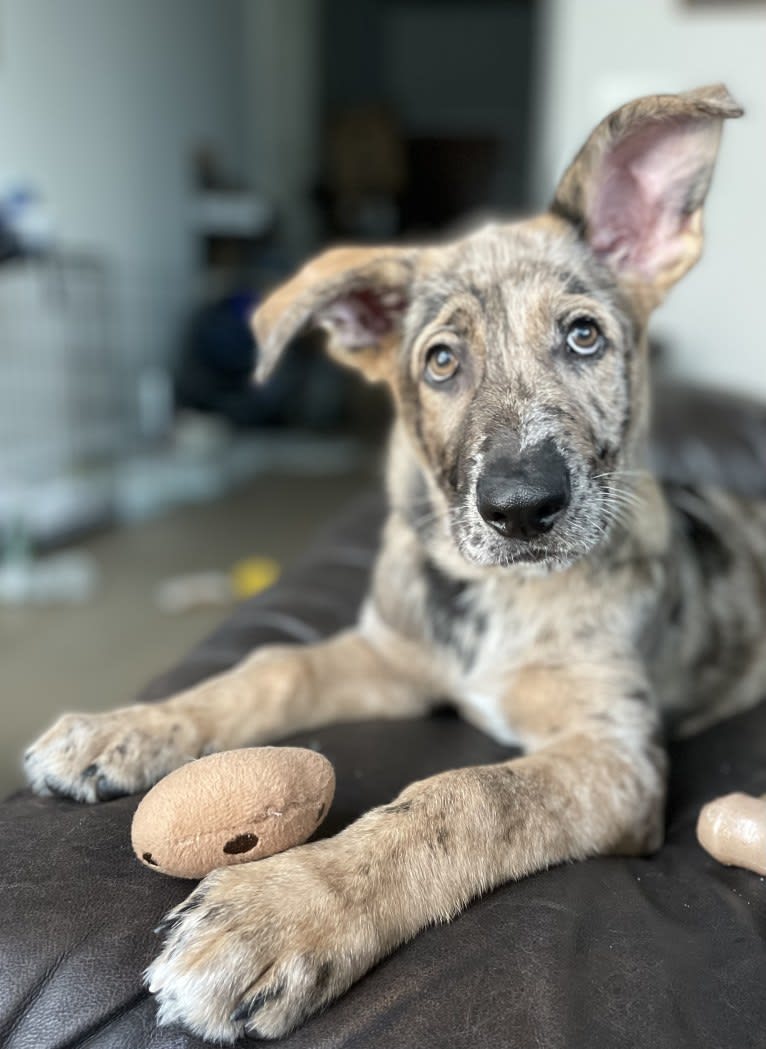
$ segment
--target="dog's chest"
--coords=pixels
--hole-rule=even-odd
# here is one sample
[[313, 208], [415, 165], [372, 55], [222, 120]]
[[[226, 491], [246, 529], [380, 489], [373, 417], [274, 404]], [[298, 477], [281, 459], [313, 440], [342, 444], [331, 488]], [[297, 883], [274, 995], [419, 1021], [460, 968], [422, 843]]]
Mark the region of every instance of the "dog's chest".
[[424, 571], [425, 595], [424, 617], [430, 639], [459, 668], [461, 675], [468, 677], [489, 670], [500, 670], [527, 661], [531, 653], [539, 653], [540, 646], [568, 645], [571, 640], [572, 623], [578, 616], [566, 587], [557, 586], [548, 579], [464, 581], [445, 575], [432, 565], [427, 565]]
[[496, 592], [484, 586], [468, 584], [464, 586], [456, 586], [452, 594], [440, 594], [438, 603], [433, 600], [428, 610], [428, 623], [433, 641], [451, 661], [462, 679], [480, 674], [487, 669], [499, 669], [524, 660], [526, 652], [535, 645], [536, 640], [544, 626], [537, 609], [511, 595]]
[[518, 675], [529, 666], [559, 665], [600, 658], [615, 630], [621, 634], [627, 627], [607, 591], [596, 596], [586, 576], [575, 569], [563, 574], [467, 582], [427, 571], [424, 578], [426, 597], [424, 610], [425, 639], [432, 657], [443, 671], [446, 683], [464, 716], [499, 741], [509, 745], [521, 742], [512, 722], [511, 706], [507, 701]]
[[446, 672], [453, 694], [466, 716], [499, 741], [510, 744], [518, 742], [517, 736], [503, 711], [503, 695], [518, 670], [526, 664], [568, 645], [568, 639], [561, 637], [561, 609], [536, 587], [461, 582], [428, 569], [425, 576], [426, 601], [424, 619], [429, 642]]
[[496, 595], [484, 605], [487, 594], [466, 603], [465, 617], [457, 617], [451, 622], [454, 633], [450, 655], [456, 672], [455, 696], [464, 717], [498, 741], [508, 745], [518, 744], [520, 740], [503, 699], [519, 669], [532, 660], [541, 640], [549, 633], [545, 620], [534, 608]]

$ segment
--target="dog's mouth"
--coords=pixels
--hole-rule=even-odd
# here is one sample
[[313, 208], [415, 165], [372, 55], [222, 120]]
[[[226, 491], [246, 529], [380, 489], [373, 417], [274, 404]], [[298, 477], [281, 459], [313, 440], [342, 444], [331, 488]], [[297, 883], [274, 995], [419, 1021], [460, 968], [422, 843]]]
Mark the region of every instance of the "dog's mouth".
[[491, 568], [510, 568], [522, 566], [548, 571], [566, 568], [587, 555], [590, 551], [584, 547], [575, 551], [569, 544], [560, 544], [553, 541], [545, 547], [527, 542], [507, 540], [498, 542], [490, 537], [485, 543], [477, 543], [471, 539], [467, 540], [461, 536], [457, 538], [457, 545], [461, 555], [471, 566]]

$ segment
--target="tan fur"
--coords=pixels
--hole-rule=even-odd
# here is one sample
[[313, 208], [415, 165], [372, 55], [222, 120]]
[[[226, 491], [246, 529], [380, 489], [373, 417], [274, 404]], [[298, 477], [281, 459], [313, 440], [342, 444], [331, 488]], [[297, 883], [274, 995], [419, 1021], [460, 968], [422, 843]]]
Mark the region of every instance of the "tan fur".
[[[766, 683], [766, 659], [739, 666], [742, 641], [762, 636], [764, 613], [752, 581], [725, 679], [709, 666], [709, 636], [715, 636], [724, 661], [731, 604], [766, 552], [766, 513], [747, 538], [748, 561], [712, 542], [738, 513], [730, 504], [676, 505], [644, 467], [648, 406], [646, 323], [649, 312], [700, 254], [702, 206], [724, 119], [740, 112], [723, 87], [632, 102], [600, 124], [563, 178], [550, 213], [522, 223], [487, 227], [454, 243], [427, 248], [336, 249], [320, 256], [265, 302], [254, 320], [262, 354], [259, 375], [271, 370], [285, 342], [308, 324], [327, 328], [331, 352], [390, 386], [397, 412], [389, 453], [388, 484], [391, 510], [368, 599], [356, 628], [318, 645], [265, 647], [233, 670], [158, 706], [59, 721], [28, 754], [31, 784], [90, 801], [113, 792], [138, 791], [194, 754], [257, 742], [342, 719], [420, 716], [435, 699], [449, 697], [468, 720], [526, 753], [501, 765], [455, 770], [409, 786], [392, 804], [372, 811], [335, 837], [244, 867], [213, 873], [169, 919], [166, 946], [147, 974], [164, 1022], [179, 1022], [204, 1037], [231, 1041], [245, 1031], [265, 1037], [282, 1035], [342, 992], [381, 957], [431, 922], [449, 919], [481, 892], [555, 863], [600, 853], [645, 851], [661, 843], [666, 763], [659, 729], [664, 716], [682, 726], [752, 702]], [[492, 442], [508, 441], [509, 457], [554, 441], [569, 469], [572, 496], [559, 524], [533, 541], [499, 538], [478, 514], [474, 494]], [[608, 164], [631, 165], [644, 140], [651, 155], [658, 121], [683, 150], [655, 243], [625, 247], [619, 216], [611, 241], [598, 223], [613, 221]], [[573, 316], [597, 322], [605, 349], [591, 364], [570, 357], [565, 336]], [[428, 353], [434, 345], [452, 348], [461, 366], [451, 387], [426, 380]], [[647, 163], [667, 164], [663, 143]]]
[[[259, 381], [267, 377], [286, 342], [310, 321], [323, 324], [322, 317], [312, 317], [317, 303], [326, 303], [334, 293], [372, 281], [383, 290], [396, 291], [411, 277], [409, 262], [412, 253], [400, 248], [368, 248], [344, 247], [329, 250], [307, 264], [289, 282], [272, 294], [258, 311], [254, 319], [254, 328], [261, 352], [257, 373]], [[372, 380], [387, 378], [387, 369], [378, 367], [376, 351], [381, 344], [354, 346], [362, 354], [360, 366]], [[396, 340], [387, 338], [379, 341], [385, 344], [382, 348], [392, 349]], [[338, 352], [331, 338], [329, 352]], [[380, 354], [381, 360], [387, 360], [387, 355]]]

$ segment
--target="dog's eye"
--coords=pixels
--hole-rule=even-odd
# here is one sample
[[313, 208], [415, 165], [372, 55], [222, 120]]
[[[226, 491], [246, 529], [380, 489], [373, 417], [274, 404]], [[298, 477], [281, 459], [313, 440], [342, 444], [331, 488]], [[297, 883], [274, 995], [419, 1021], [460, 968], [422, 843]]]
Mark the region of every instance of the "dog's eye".
[[459, 361], [455, 352], [447, 345], [442, 343], [432, 346], [427, 353], [425, 365], [425, 375], [432, 382], [441, 383], [451, 379], [457, 372], [459, 368]]
[[588, 318], [579, 318], [570, 325], [566, 338], [567, 347], [573, 352], [581, 356], [591, 356], [599, 352], [604, 344], [604, 337], [596, 322]]

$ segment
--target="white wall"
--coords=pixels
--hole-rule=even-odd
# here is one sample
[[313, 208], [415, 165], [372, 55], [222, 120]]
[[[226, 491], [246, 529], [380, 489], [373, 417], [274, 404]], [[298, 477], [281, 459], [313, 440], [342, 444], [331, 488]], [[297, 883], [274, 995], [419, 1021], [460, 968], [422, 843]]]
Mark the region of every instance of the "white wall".
[[0, 170], [26, 176], [43, 191], [62, 242], [70, 247], [97, 249], [114, 264], [122, 290], [139, 296], [133, 282], [148, 286], [166, 279], [175, 295], [193, 268], [194, 249], [189, 221], [190, 155], [200, 143], [212, 143], [228, 166], [241, 176], [246, 168], [243, 23], [243, 0], [2, 0], [0, 7]]
[[314, 212], [308, 197], [320, 172], [319, 25], [319, 0], [245, 0], [244, 29], [248, 163], [253, 186], [268, 197], [279, 209], [281, 240], [298, 260], [315, 248]]
[[729, 123], [725, 129], [718, 168], [706, 210], [706, 252], [701, 262], [671, 294], [655, 318], [653, 332], [668, 339], [678, 371], [701, 380], [721, 383], [766, 395], [766, 342], [763, 331], [763, 302], [766, 286], [766, 9], [763, 5], [721, 3], [694, 9], [680, 0], [545, 0], [541, 38], [539, 135], [535, 194], [539, 203], [547, 202], [559, 175], [594, 124], [619, 103], [642, 94], [685, 89], [723, 79], [748, 112], [744, 120]]

